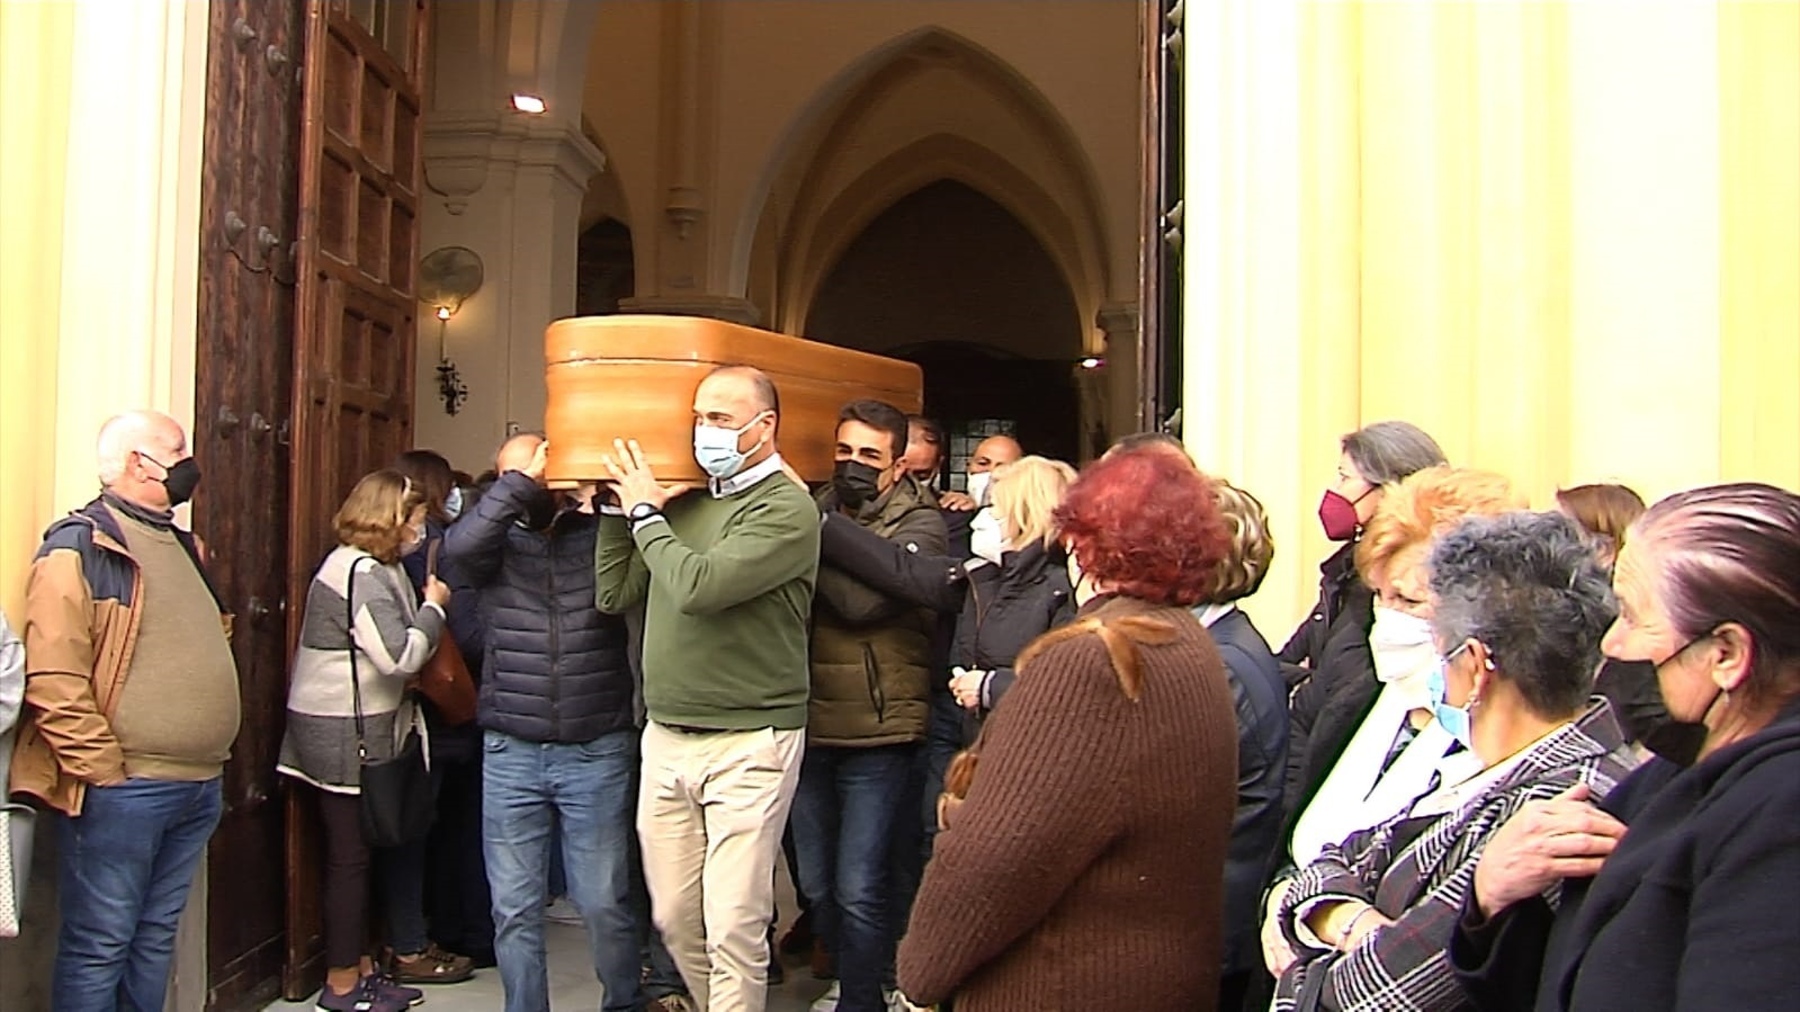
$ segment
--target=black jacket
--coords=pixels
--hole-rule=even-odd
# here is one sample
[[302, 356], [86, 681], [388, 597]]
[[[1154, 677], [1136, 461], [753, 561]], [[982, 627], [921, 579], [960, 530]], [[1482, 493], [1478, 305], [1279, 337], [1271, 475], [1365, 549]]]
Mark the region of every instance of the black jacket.
[[991, 711], [1014, 683], [1013, 660], [1037, 637], [1072, 620], [1077, 611], [1063, 555], [1035, 542], [1022, 549], [1004, 554], [1001, 566], [980, 566], [969, 573], [969, 586], [951, 652], [951, 665], [992, 672], [985, 689], [984, 711]]
[[1368, 640], [1374, 612], [1353, 611], [1342, 614], [1324, 645], [1314, 657], [1311, 673], [1294, 691], [1289, 703], [1290, 734], [1284, 802], [1289, 832], [1294, 819], [1318, 790], [1375, 701], [1380, 688]]
[[479, 612], [479, 591], [462, 573], [455, 561], [443, 553], [442, 542], [449, 526], [429, 518], [426, 523], [425, 544], [419, 550], [402, 558], [401, 564], [414, 588], [422, 597], [429, 551], [432, 543], [439, 543], [440, 556], [437, 561], [437, 575], [452, 591], [450, 602], [446, 609], [447, 625], [468, 666], [473, 680], [480, 682], [484, 639], [482, 621]]
[[[451, 599], [446, 609], [447, 627], [474, 681], [479, 687], [484, 646], [483, 622], [479, 612], [480, 593], [461, 572], [459, 566], [444, 554], [442, 543], [448, 527], [433, 518], [426, 521], [425, 544], [417, 551], [403, 557], [400, 564], [422, 601], [429, 553], [434, 543], [438, 545], [437, 577], [451, 589]], [[480, 753], [479, 726], [475, 724], [452, 727], [446, 724], [436, 706], [421, 694], [418, 698], [428, 726], [432, 759], [464, 762], [473, 760]]]
[[1642, 767], [1606, 799], [1604, 806], [1630, 827], [1595, 879], [1564, 881], [1556, 913], [1542, 897], [1519, 904], [1483, 924], [1471, 893], [1450, 947], [1451, 962], [1470, 1000], [1480, 1009], [1552, 1012], [1775, 1009], [1800, 1009], [1800, 927], [1794, 916], [1800, 896], [1800, 704], [1790, 704], [1774, 724], [1755, 736], [1716, 752], [1687, 771], [1659, 758]]
[[1237, 804], [1225, 864], [1224, 973], [1233, 974], [1262, 966], [1258, 932], [1259, 904], [1270, 854], [1277, 848], [1283, 822], [1282, 797], [1289, 740], [1285, 687], [1279, 665], [1266, 641], [1245, 613], [1235, 608], [1219, 618], [1208, 628], [1223, 660], [1235, 703], [1238, 734], [1238, 783]]
[[1344, 618], [1366, 630], [1373, 622], [1373, 593], [1361, 579], [1355, 567], [1355, 542], [1345, 544], [1321, 565], [1320, 595], [1314, 608], [1295, 630], [1278, 655], [1290, 687], [1304, 679], [1310, 670], [1317, 670], [1324, 659], [1329, 641]]
[[447, 530], [444, 554], [479, 591], [485, 638], [478, 716], [480, 726], [530, 741], [581, 742], [634, 726], [633, 681], [627, 656], [627, 636], [623, 619], [601, 614], [595, 607], [594, 557], [599, 518], [573, 510], [560, 511], [547, 532], [529, 531], [519, 524], [536, 483], [516, 471], [501, 475], [473, 509]]

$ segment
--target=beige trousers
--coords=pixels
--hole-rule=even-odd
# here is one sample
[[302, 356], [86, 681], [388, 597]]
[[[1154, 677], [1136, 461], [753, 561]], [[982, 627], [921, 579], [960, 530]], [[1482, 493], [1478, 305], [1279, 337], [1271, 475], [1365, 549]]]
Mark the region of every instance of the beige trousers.
[[775, 866], [797, 784], [805, 732], [769, 729], [689, 734], [650, 722], [643, 733], [641, 782], [637, 820], [654, 922], [702, 1012], [764, 1012], [767, 1000], [768, 930], [773, 915]]

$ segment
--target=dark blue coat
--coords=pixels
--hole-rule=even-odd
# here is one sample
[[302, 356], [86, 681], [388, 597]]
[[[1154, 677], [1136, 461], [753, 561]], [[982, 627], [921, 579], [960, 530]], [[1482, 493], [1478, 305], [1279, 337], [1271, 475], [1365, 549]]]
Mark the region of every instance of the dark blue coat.
[[508, 472], [446, 533], [444, 555], [479, 592], [484, 644], [478, 714], [479, 726], [530, 741], [581, 742], [634, 726], [633, 681], [628, 662], [626, 629], [622, 618], [603, 615], [595, 608], [594, 557], [599, 518], [573, 510], [560, 511], [547, 532], [527, 530], [520, 522], [537, 485], [521, 473]]
[[1238, 796], [1225, 867], [1225, 973], [1248, 971], [1260, 967], [1259, 902], [1270, 857], [1279, 845], [1283, 820], [1282, 804], [1289, 736], [1286, 687], [1280, 665], [1265, 639], [1243, 611], [1234, 609], [1217, 619], [1209, 629], [1221, 656], [1234, 699], [1238, 732]]

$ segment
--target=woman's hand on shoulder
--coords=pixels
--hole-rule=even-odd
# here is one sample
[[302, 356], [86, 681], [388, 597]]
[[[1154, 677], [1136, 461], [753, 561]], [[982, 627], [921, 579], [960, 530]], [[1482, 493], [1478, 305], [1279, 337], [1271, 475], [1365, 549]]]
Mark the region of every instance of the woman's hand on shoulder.
[[1527, 803], [1492, 836], [1478, 862], [1474, 882], [1475, 896], [1484, 918], [1491, 918], [1516, 903], [1539, 894], [1564, 878], [1585, 878], [1595, 876], [1628, 828], [1614, 817], [1593, 806], [1587, 784], [1577, 784], [1553, 798]]
[[1266, 967], [1272, 976], [1278, 978], [1296, 961], [1297, 957], [1281, 928], [1280, 910], [1289, 881], [1283, 880], [1270, 889], [1266, 898], [1260, 934], [1260, 940]]

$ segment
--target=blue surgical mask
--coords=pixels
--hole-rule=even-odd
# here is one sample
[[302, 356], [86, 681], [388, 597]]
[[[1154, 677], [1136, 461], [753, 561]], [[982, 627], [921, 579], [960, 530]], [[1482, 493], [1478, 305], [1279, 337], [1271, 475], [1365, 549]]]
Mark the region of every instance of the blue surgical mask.
[[1473, 750], [1471, 716], [1469, 706], [1457, 707], [1448, 704], [1446, 672], [1450, 662], [1468, 646], [1466, 642], [1450, 654], [1438, 660], [1432, 668], [1428, 677], [1428, 691], [1430, 695], [1434, 717], [1442, 727], [1467, 749]]
[[444, 512], [449, 519], [454, 520], [460, 516], [463, 506], [463, 496], [461, 487], [453, 487], [445, 498], [444, 507]]
[[747, 452], [738, 450], [737, 445], [742, 434], [762, 417], [760, 412], [742, 427], [734, 429], [703, 425], [696, 425], [693, 438], [695, 459], [712, 478], [720, 480], [730, 478], [741, 470], [746, 459], [763, 445], [761, 440]]

